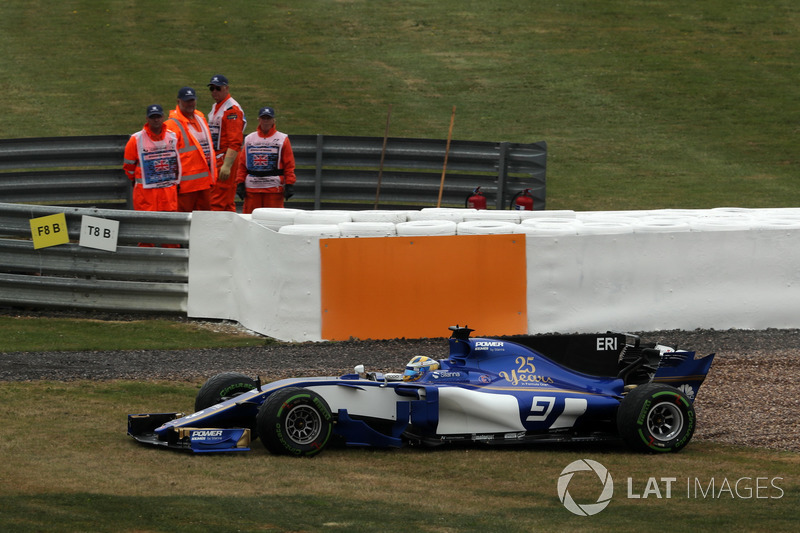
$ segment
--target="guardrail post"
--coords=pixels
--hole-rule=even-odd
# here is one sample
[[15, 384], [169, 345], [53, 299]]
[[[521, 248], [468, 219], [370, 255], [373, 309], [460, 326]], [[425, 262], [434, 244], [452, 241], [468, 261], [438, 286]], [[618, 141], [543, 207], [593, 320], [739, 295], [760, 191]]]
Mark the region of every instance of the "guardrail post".
[[315, 176], [314, 199], [314, 209], [318, 211], [321, 207], [322, 181], [323, 146], [323, 135], [318, 133], [316, 140], [316, 163]]

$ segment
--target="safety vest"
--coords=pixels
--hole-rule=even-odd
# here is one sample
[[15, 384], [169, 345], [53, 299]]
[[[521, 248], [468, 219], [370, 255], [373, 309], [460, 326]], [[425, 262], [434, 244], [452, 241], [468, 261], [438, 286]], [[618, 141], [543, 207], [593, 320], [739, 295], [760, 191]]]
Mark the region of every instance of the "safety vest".
[[244, 140], [245, 160], [247, 172], [245, 183], [247, 189], [262, 189], [280, 187], [283, 182], [282, 175], [284, 170], [279, 168], [283, 145], [288, 136], [281, 132], [277, 131], [269, 137], [261, 137], [257, 131], [248, 135]]
[[188, 121], [181, 113], [177, 108], [170, 112], [170, 117], [165, 123], [169, 129], [178, 131], [184, 140], [184, 146], [179, 150], [181, 159], [183, 173], [180, 184], [180, 192], [192, 192], [211, 188], [216, 178], [216, 160], [211, 153], [210, 132], [201, 112], [195, 111], [195, 121], [199, 126], [201, 134], [195, 137], [191, 128], [185, 128]]
[[243, 109], [232, 97], [228, 97], [225, 101], [220, 104], [215, 104], [212, 108], [208, 115], [208, 124], [211, 135], [213, 145], [215, 150], [219, 152], [220, 146], [220, 137], [222, 121], [227, 111], [233, 107], [238, 107], [242, 112], [243, 125], [242, 128], [242, 133], [244, 133], [247, 122]]
[[177, 147], [177, 135], [171, 131], [165, 131], [163, 139], [154, 141], [143, 129], [132, 135], [136, 138], [138, 153], [138, 158], [141, 174], [136, 178], [136, 182], [146, 189], [162, 188], [177, 185], [181, 176], [181, 165]]

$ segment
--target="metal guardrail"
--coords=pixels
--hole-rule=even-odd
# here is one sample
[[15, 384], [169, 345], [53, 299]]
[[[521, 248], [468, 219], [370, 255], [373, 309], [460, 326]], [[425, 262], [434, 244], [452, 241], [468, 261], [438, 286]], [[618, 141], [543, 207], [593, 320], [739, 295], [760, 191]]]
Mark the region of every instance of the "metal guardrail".
[[[377, 197], [380, 206], [413, 207], [437, 205], [443, 169], [446, 170], [442, 198], [442, 206], [464, 207], [466, 199], [475, 187], [480, 186], [489, 205], [497, 209], [508, 209], [512, 196], [524, 189], [531, 189], [536, 210], [545, 208], [546, 143], [519, 144], [455, 140], [451, 142], [445, 169], [444, 160], [447, 146], [445, 140], [400, 138], [388, 138], [384, 152], [382, 138], [313, 135], [312, 136], [290, 136], [298, 168], [297, 172], [299, 200], [313, 201], [315, 210], [329, 203], [346, 202], [353, 208], [373, 207]], [[313, 192], [307, 189], [307, 183], [313, 183]], [[383, 154], [383, 169], [379, 166]]]
[[[121, 168], [124, 148], [128, 135], [0, 140], [0, 305], [19, 307], [62, 307], [129, 312], [158, 312], [183, 313], [187, 310], [190, 213], [131, 212], [131, 185]], [[331, 208], [364, 209], [376, 207], [398, 209], [437, 205], [446, 148], [445, 140], [388, 138], [384, 150], [382, 138], [311, 135], [291, 135], [296, 161], [298, 182], [289, 206], [310, 209]], [[470, 192], [479, 185], [490, 207], [506, 210], [514, 194], [526, 188], [532, 191], [535, 209], [545, 208], [546, 143], [500, 143], [451, 140], [442, 195], [442, 206], [463, 207]], [[86, 215], [120, 221], [117, 252], [111, 252], [78, 246], [82, 216]], [[71, 243], [57, 246], [35, 249], [31, 237], [30, 219], [64, 212]], [[180, 244], [182, 248], [138, 247], [139, 242]]]
[[[125, 312], [156, 312], [183, 313], [187, 310], [188, 290], [188, 247], [191, 215], [186, 213], [166, 213], [126, 211], [117, 209], [73, 208], [0, 203], [0, 305], [19, 307], [62, 307]], [[120, 222], [117, 252], [113, 252], [78, 246], [83, 215], [116, 220]], [[70, 244], [34, 249], [29, 220], [58, 213], [65, 213]], [[139, 242], [181, 244], [183, 248], [138, 247]]]
[[[384, 151], [383, 138], [315, 135], [290, 135], [296, 160], [298, 183], [290, 203], [292, 207], [315, 209], [346, 206], [350, 209], [374, 208], [377, 199], [378, 207], [401, 208], [437, 205], [446, 150], [446, 141], [433, 139], [388, 138]], [[0, 140], [0, 202], [27, 202], [48, 205], [86, 206], [109, 208], [130, 208], [130, 183], [121, 168], [124, 146], [128, 139], [127, 135]], [[530, 189], [534, 197], [534, 209], [545, 208], [546, 142], [528, 144], [452, 140], [448, 154], [441, 206], [463, 207], [467, 196], [479, 185], [490, 207], [507, 210], [512, 197], [523, 189]]]

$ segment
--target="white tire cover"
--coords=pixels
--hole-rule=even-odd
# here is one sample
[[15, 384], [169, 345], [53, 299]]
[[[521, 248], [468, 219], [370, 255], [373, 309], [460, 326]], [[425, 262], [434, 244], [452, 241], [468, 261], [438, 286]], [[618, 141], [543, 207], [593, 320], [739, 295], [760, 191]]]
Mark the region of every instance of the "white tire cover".
[[284, 226], [279, 229], [279, 233], [289, 235], [312, 236], [324, 238], [336, 238], [340, 237], [340, 231], [338, 225], [332, 224], [302, 224], [300, 225], [290, 225]]
[[388, 237], [397, 235], [395, 224], [390, 222], [343, 222], [338, 225], [341, 237]]
[[412, 211], [408, 212], [408, 221], [425, 220], [443, 220], [456, 222], [460, 222], [464, 220], [465, 215], [477, 212], [477, 209], [440, 208], [424, 208], [419, 211]]
[[639, 222], [645, 216], [643, 213], [642, 217], [628, 216], [624, 216], [616, 214], [595, 212], [595, 213], [580, 215], [576, 218], [583, 223], [606, 223], [624, 225], [633, 225]]
[[576, 219], [576, 212], [572, 210], [533, 210], [531, 211], [516, 211], [519, 213], [521, 221], [529, 219], [546, 218], [548, 219], [557, 218]]
[[277, 232], [283, 227], [290, 224], [277, 223], [275, 222], [260, 220], [253, 220], [252, 222], [258, 225]]
[[753, 215], [759, 218], [765, 217], [774, 218], [774, 217], [781, 218], [796, 218], [800, 217], [800, 208], [766, 208], [762, 209], [754, 210]]
[[456, 235], [457, 224], [449, 220], [414, 220], [397, 224], [396, 229], [398, 236], [433, 236]]
[[500, 220], [471, 220], [462, 222], [457, 225], [457, 235], [464, 235], [491, 234], [510, 234], [515, 233], [515, 228], [519, 225], [511, 222]]
[[580, 224], [580, 221], [574, 218], [528, 218], [530, 219], [521, 220], [520, 225], [525, 226], [539, 227], [540, 226], [559, 226], [574, 227]]
[[756, 230], [791, 230], [800, 229], [800, 218], [768, 218], [767, 217], [758, 219], [752, 224], [752, 228]]
[[686, 218], [672, 217], [653, 217], [643, 219], [637, 222], [634, 226], [634, 233], [659, 233], [682, 232], [687, 232], [691, 230], [690, 219]]
[[487, 220], [498, 221], [506, 221], [514, 223], [519, 223], [521, 219], [520, 215], [518, 211], [492, 210], [479, 210], [474, 213], [468, 213], [464, 215], [464, 221]]
[[309, 224], [321, 225], [330, 224], [336, 225], [343, 222], [347, 222], [351, 221], [351, 215], [349, 211], [331, 210], [320, 210], [318, 211], [302, 211], [295, 216], [294, 223], [298, 225]]
[[258, 208], [253, 210], [252, 215], [251, 214], [253, 220], [258, 220], [265, 221], [288, 224], [292, 224], [297, 214], [304, 211], [298, 209], [276, 208]]
[[750, 208], [730, 207], [715, 207], [717, 208], [712, 208], [709, 212], [711, 216], [723, 216], [727, 215], [746, 216], [751, 216], [754, 212], [754, 210]]
[[543, 224], [539, 225], [523, 224], [516, 225], [514, 232], [534, 236], [552, 236], [577, 235], [577, 224], [573, 223], [574, 224]]
[[408, 211], [386, 210], [365, 210], [363, 211], [355, 211], [351, 212], [351, 218], [353, 222], [390, 222], [396, 224], [402, 222], [406, 222], [408, 219]]

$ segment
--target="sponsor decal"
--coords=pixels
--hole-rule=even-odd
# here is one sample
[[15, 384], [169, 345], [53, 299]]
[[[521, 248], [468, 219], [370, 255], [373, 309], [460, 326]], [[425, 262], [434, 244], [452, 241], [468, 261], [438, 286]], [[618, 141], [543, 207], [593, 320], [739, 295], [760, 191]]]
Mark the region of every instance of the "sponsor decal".
[[598, 337], [596, 340], [596, 351], [616, 351], [618, 347], [618, 339], [615, 337]]
[[682, 391], [690, 400], [695, 398], [695, 393], [694, 389], [691, 385], [687, 384], [684, 384], [679, 387], [678, 387], [680, 391]]
[[195, 430], [190, 432], [190, 439], [193, 441], [197, 441], [216, 440], [223, 436], [223, 430]]
[[499, 373], [501, 377], [515, 386], [520, 384], [536, 386], [542, 384], [553, 384], [553, 378], [546, 376], [537, 375], [533, 356], [525, 357], [520, 356], [516, 358], [515, 362], [518, 366], [509, 372], [503, 371]]
[[488, 350], [491, 348], [497, 351], [503, 351], [504, 347], [504, 342], [500, 341], [475, 341], [475, 350]]
[[456, 380], [461, 380], [466, 378], [466, 374], [458, 371], [449, 371], [446, 370], [442, 371], [436, 371], [431, 374], [433, 379]]

